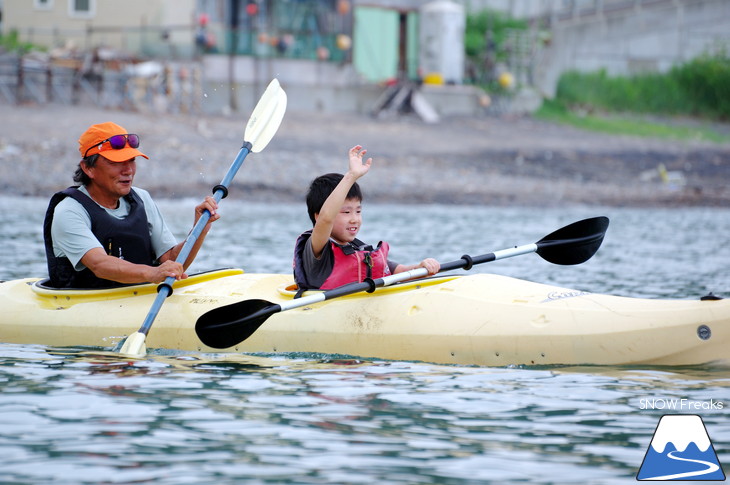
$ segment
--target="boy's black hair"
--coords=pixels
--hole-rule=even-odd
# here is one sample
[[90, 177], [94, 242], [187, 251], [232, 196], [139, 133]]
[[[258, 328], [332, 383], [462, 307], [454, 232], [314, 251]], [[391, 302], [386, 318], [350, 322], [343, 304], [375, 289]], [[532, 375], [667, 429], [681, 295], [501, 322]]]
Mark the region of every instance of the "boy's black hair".
[[[315, 178], [311, 183], [306, 198], [308, 213], [313, 225], [316, 221], [314, 215], [320, 212], [322, 207], [329, 196], [343, 178], [344, 174], [334, 173], [329, 173]], [[363, 198], [361, 190], [358, 184], [354, 182], [347, 195], [346, 199], [356, 199], [361, 202]]]

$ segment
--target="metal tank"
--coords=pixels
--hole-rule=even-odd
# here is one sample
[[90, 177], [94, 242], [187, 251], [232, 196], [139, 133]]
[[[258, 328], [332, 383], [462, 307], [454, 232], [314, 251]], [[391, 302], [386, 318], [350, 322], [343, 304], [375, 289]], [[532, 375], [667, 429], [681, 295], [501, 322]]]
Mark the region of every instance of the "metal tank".
[[444, 83], [462, 84], [464, 69], [464, 47], [465, 13], [464, 7], [454, 2], [446, 0], [438, 0], [425, 5], [419, 10], [420, 16], [419, 41], [419, 68], [422, 78], [441, 79]]

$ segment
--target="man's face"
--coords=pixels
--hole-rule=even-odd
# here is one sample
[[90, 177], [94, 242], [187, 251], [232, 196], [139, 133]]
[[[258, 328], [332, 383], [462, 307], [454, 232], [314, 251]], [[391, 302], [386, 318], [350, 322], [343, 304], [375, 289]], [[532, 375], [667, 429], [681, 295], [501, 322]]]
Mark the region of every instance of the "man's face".
[[136, 171], [136, 163], [134, 158], [123, 162], [112, 162], [100, 155], [93, 167], [84, 170], [92, 180], [92, 184], [103, 196], [117, 199], [129, 194]]

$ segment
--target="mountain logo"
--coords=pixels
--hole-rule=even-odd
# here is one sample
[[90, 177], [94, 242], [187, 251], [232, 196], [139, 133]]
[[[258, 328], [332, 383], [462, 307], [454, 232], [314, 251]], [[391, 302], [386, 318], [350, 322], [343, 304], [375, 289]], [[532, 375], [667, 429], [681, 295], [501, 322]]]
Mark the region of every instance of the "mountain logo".
[[656, 481], [683, 480], [687, 479], [709, 481], [724, 481], [726, 478], [701, 417], [697, 415], [663, 415], [659, 421], [636, 478], [640, 481]]

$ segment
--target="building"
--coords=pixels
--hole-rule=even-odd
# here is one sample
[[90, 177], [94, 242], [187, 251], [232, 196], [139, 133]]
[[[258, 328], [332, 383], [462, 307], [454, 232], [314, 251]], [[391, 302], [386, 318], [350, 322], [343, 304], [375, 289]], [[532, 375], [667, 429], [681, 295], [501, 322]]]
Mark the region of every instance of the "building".
[[[123, 3], [104, 0], [4, 0], [5, 20], [4, 33], [16, 30], [21, 40], [49, 48], [52, 59], [75, 58], [80, 65], [82, 56], [94, 51], [93, 59], [103, 58], [107, 69], [113, 57], [136, 63], [150, 59], [162, 62], [195, 62], [201, 66], [207, 106], [227, 105], [235, 109], [249, 106], [252, 98], [240, 87], [262, 85], [276, 75], [291, 93], [292, 109], [300, 99], [302, 109], [368, 111], [383, 91], [381, 83], [419, 78], [419, 8], [424, 2], [404, 0], [192, 0], [132, 0]], [[449, 80], [457, 85], [462, 80], [458, 74]], [[444, 104], [444, 110], [456, 105], [452, 102]]]
[[[248, 106], [250, 100], [229, 98], [232, 89], [216, 89], [223, 86], [261, 85], [275, 75], [290, 89], [302, 89], [302, 109], [324, 109], [367, 110], [382, 89], [379, 84], [425, 77], [423, 55], [429, 48], [421, 35], [424, 6], [436, 3], [460, 4], [467, 13], [491, 7], [529, 20], [530, 31], [516, 34], [509, 67], [522, 87], [532, 87], [538, 96], [552, 96], [561, 73], [567, 70], [593, 71], [604, 68], [611, 75], [627, 75], [648, 71], [663, 71], [704, 53], [730, 49], [730, 3], [726, 0], [124, 0], [0, 0], [2, 34], [17, 30], [20, 40], [48, 47], [57, 56], [102, 49], [105, 55], [123, 56], [136, 62], [150, 59], [185, 62], [194, 60], [202, 66], [202, 75], [210, 97], [208, 105]], [[452, 99], [439, 105], [440, 111], [464, 110]], [[473, 90], [467, 94], [466, 109], [476, 110]], [[445, 80], [457, 86], [462, 81], [455, 77]], [[449, 88], [452, 93], [468, 91], [456, 86]]]
[[53, 49], [62, 48], [73, 50], [90, 50], [102, 46], [142, 56], [190, 56], [193, 51], [192, 29], [196, 4], [196, 0], [126, 0], [122, 2], [103, 0], [3, 0], [2, 11], [4, 36], [13, 31], [18, 33], [20, 40]]

